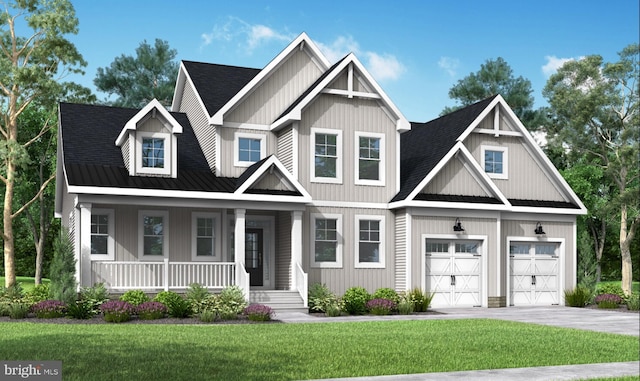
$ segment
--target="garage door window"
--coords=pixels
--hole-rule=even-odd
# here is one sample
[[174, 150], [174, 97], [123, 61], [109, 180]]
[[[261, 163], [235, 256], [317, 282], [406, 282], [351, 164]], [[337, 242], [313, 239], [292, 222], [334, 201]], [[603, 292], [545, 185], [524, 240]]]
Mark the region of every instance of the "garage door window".
[[538, 255], [555, 255], [556, 253], [556, 245], [552, 244], [539, 244], [535, 246], [535, 254]]
[[530, 254], [530, 251], [531, 245], [527, 244], [511, 244], [510, 247], [510, 254], [513, 255], [523, 254], [526, 255]]
[[478, 252], [478, 244], [477, 242], [474, 242], [470, 243], [456, 243], [455, 245], [455, 249], [456, 253], [464, 253], [477, 254]]

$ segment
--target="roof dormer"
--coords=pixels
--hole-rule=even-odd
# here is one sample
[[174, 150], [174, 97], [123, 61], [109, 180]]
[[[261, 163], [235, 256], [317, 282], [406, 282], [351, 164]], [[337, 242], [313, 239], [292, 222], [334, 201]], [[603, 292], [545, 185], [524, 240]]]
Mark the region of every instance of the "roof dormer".
[[116, 145], [121, 147], [124, 161], [130, 176], [144, 176], [177, 177], [177, 135], [182, 133], [182, 127], [176, 120], [157, 100], [154, 99], [137, 113], [127, 122], [116, 140]]

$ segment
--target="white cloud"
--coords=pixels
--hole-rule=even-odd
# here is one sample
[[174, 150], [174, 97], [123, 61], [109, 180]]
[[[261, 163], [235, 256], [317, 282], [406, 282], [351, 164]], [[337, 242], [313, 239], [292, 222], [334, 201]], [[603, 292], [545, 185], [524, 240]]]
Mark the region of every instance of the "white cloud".
[[348, 54], [352, 52], [358, 56], [360, 52], [359, 44], [354, 40], [352, 36], [339, 36], [338, 38], [329, 44], [326, 44], [315, 41], [321, 51], [331, 63], [334, 63], [341, 59]]
[[458, 59], [450, 57], [443, 57], [445, 56], [439, 58], [438, 65], [439, 67], [447, 72], [451, 77], [455, 77], [457, 70], [460, 64], [460, 62]]
[[283, 33], [279, 33], [268, 27], [263, 25], [252, 25], [249, 32], [248, 39], [248, 44], [251, 51], [258, 46], [263, 42], [268, 42], [274, 40], [287, 42], [291, 41], [294, 37]]
[[367, 52], [366, 54], [368, 61], [366, 65], [372, 76], [377, 80], [383, 81], [384, 80], [397, 80], [407, 69], [398, 60], [395, 56], [388, 54], [380, 55], [373, 52]]
[[283, 41], [287, 42], [293, 40], [296, 36], [286, 33], [282, 33], [262, 24], [251, 24], [239, 18], [230, 16], [223, 24], [216, 24], [211, 32], [201, 34], [202, 46], [206, 46], [211, 44], [215, 41], [222, 41], [226, 42], [237, 41], [239, 46], [249, 54], [255, 49], [264, 44], [274, 41]]
[[575, 58], [559, 58], [555, 56], [545, 56], [547, 63], [542, 66], [542, 71], [546, 77], [550, 77], [552, 75], [557, 72], [557, 70], [561, 67], [567, 62], [575, 60]]

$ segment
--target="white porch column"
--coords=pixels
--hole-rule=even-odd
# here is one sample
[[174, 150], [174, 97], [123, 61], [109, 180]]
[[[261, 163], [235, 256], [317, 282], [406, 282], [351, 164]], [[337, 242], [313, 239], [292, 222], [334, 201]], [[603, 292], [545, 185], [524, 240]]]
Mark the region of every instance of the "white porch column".
[[235, 209], [235, 219], [234, 242], [234, 252], [235, 262], [240, 264], [245, 265], [245, 236], [246, 214], [246, 209]]
[[290, 272], [292, 276], [291, 277], [291, 290], [296, 290], [298, 286], [296, 283], [295, 268], [296, 263], [302, 267], [302, 219], [303, 211], [291, 211], [291, 268]]
[[85, 286], [91, 286], [91, 213], [92, 203], [81, 203], [78, 205], [79, 211], [79, 224], [77, 224], [76, 229], [78, 229], [80, 238], [79, 256], [76, 263], [76, 279], [78, 283], [78, 287]]

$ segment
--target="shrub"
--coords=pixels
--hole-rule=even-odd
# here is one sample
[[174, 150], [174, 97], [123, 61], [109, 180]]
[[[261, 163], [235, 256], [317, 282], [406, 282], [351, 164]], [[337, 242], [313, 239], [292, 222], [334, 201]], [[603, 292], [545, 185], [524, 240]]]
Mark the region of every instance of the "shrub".
[[617, 308], [619, 304], [623, 303], [623, 299], [619, 296], [615, 294], [600, 294], [595, 297], [594, 302], [597, 304], [598, 308]]
[[247, 316], [249, 320], [254, 321], [267, 321], [271, 320], [274, 314], [275, 314], [272, 308], [268, 306], [260, 304], [252, 304], [244, 309], [243, 314]]
[[163, 304], [159, 302], [151, 301], [140, 303], [136, 308], [136, 310], [139, 318], [143, 320], [153, 320], [163, 318], [167, 313], [167, 307]]
[[336, 297], [329, 289], [325, 284], [318, 283], [314, 283], [309, 287], [308, 294], [308, 305], [310, 311], [322, 312], [326, 312], [326, 306], [332, 303], [336, 298]]
[[119, 299], [119, 300], [128, 302], [134, 306], [137, 306], [143, 303], [150, 301], [149, 296], [145, 294], [142, 290], [129, 290], [124, 293]]
[[197, 283], [193, 283], [189, 285], [186, 295], [186, 299], [190, 302], [193, 313], [198, 314], [204, 310], [208, 299], [212, 296], [211, 295], [208, 290], [201, 285]]
[[424, 294], [420, 288], [414, 288], [413, 290], [407, 291], [402, 294], [402, 299], [413, 304], [413, 312], [424, 312], [428, 309], [433, 298], [433, 293]]
[[11, 303], [7, 301], [1, 300], [0, 301], [0, 316], [9, 316], [10, 308]]
[[640, 293], [636, 292], [634, 292], [628, 297], [627, 302], [627, 309], [633, 311], [639, 311], [640, 309]]
[[9, 312], [8, 314], [11, 319], [23, 319], [27, 317], [30, 309], [28, 304], [27, 303], [19, 302], [14, 302], [9, 305]]
[[215, 321], [217, 314], [215, 311], [211, 310], [203, 310], [198, 316], [198, 317], [200, 321], [209, 323]]
[[80, 298], [86, 305], [90, 306], [93, 315], [99, 314], [100, 310], [100, 306], [109, 299], [109, 293], [103, 283], [97, 283], [90, 287], [82, 287], [80, 291]]
[[583, 307], [587, 305], [591, 301], [592, 297], [591, 291], [586, 287], [582, 285], [578, 285], [572, 290], [565, 290], [564, 292], [566, 305], [572, 307]]
[[179, 303], [179, 299], [181, 302], [183, 299], [178, 293], [171, 291], [160, 291], [153, 299], [153, 301], [161, 303], [167, 307], [167, 312], [170, 316], [172, 313], [172, 304]]
[[33, 304], [50, 299], [50, 288], [48, 284], [39, 284], [25, 294], [24, 298], [27, 303]]
[[400, 298], [396, 291], [390, 288], [380, 288], [376, 290], [372, 296], [373, 299], [385, 299], [390, 300], [396, 303], [396, 304], [400, 302]]
[[617, 295], [621, 298], [625, 299], [625, 295], [622, 289], [620, 282], [613, 282], [611, 283], [599, 283], [596, 288], [596, 293], [597, 295], [606, 294], [612, 294]]
[[108, 322], [118, 323], [123, 322], [129, 321], [131, 319], [131, 315], [135, 313], [135, 307], [130, 303], [126, 301], [118, 300], [109, 300], [101, 305], [100, 308], [104, 316], [104, 320]]
[[168, 305], [166, 305], [169, 315], [174, 318], [185, 318], [189, 317], [192, 313], [191, 306], [189, 302], [181, 297], [176, 299], [172, 299], [167, 301]]
[[46, 300], [37, 303], [31, 307], [31, 311], [35, 314], [37, 318], [46, 319], [53, 318], [57, 318], [65, 316], [67, 308], [67, 304], [61, 301], [57, 300]]
[[74, 303], [77, 298], [75, 274], [75, 267], [76, 261], [74, 257], [73, 244], [66, 229], [62, 229], [54, 242], [54, 253], [50, 268], [49, 277], [51, 278], [50, 289], [51, 298], [62, 301], [68, 304]]
[[21, 300], [24, 296], [24, 292], [22, 287], [20, 283], [15, 283], [15, 284], [7, 288], [3, 286], [0, 289], [0, 300], [8, 301], [9, 302], [13, 302]]
[[370, 300], [366, 303], [366, 307], [369, 312], [375, 315], [388, 315], [397, 308], [397, 303], [391, 300], [382, 298], [378, 298]]
[[346, 312], [353, 315], [360, 315], [366, 313], [366, 304], [370, 299], [370, 295], [365, 288], [361, 287], [352, 287], [347, 289], [342, 299], [344, 303], [344, 307]]
[[218, 307], [222, 316], [223, 312], [237, 315], [243, 312], [243, 311], [248, 304], [245, 298], [242, 290], [237, 286], [230, 286], [222, 290], [218, 297], [219, 306]]
[[325, 310], [325, 315], [329, 317], [336, 317], [341, 315], [342, 313], [342, 301], [337, 299], [335, 302], [330, 304], [326, 305]]
[[67, 308], [67, 316], [74, 319], [89, 319], [96, 314], [91, 303], [87, 301], [80, 300], [68, 305]]
[[398, 304], [398, 313], [402, 315], [409, 315], [413, 312], [414, 304], [405, 300], [404, 300], [399, 303]]

